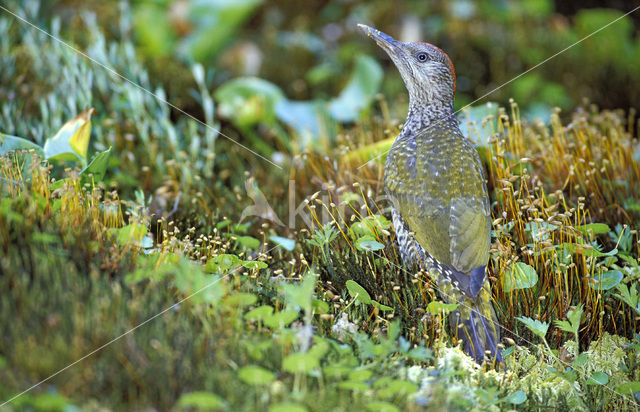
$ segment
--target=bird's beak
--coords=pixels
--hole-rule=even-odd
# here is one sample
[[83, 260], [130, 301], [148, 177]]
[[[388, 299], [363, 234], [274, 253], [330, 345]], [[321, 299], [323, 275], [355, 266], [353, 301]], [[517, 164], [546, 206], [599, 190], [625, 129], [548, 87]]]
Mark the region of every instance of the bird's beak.
[[377, 44], [387, 52], [392, 58], [396, 56], [400, 50], [399, 46], [400, 42], [385, 33], [378, 30], [362, 24], [358, 24], [359, 28], [365, 32], [368, 36], [375, 40]]

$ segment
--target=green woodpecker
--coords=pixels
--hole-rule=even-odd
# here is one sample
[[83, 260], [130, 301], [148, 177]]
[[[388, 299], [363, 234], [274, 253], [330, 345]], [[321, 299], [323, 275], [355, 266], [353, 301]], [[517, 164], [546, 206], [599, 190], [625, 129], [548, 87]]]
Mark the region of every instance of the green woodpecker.
[[501, 361], [499, 327], [491, 301], [491, 292], [486, 273], [486, 266], [489, 258], [491, 218], [485, 173], [477, 151], [472, 142], [461, 133], [453, 108], [456, 79], [453, 65], [446, 53], [431, 44], [416, 42], [401, 42], [378, 30], [360, 24], [363, 30], [387, 53], [399, 71], [409, 93], [409, 108], [406, 122], [387, 155], [384, 171], [384, 187], [391, 204], [393, 225], [396, 232], [402, 261], [409, 267], [422, 267], [429, 273], [444, 300], [459, 305], [448, 317], [452, 334], [463, 340], [464, 350], [478, 362], [489, 360]]

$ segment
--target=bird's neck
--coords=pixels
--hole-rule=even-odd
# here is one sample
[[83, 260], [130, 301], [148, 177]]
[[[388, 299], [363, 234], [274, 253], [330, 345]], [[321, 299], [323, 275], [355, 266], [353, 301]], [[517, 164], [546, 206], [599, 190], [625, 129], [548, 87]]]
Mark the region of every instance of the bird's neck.
[[453, 108], [453, 101], [440, 100], [436, 99], [425, 99], [423, 95], [418, 98], [410, 97], [410, 103], [406, 121], [403, 127], [401, 135], [412, 135], [417, 132], [431, 126], [435, 126], [440, 123], [444, 124], [451, 122], [455, 122], [455, 114]]

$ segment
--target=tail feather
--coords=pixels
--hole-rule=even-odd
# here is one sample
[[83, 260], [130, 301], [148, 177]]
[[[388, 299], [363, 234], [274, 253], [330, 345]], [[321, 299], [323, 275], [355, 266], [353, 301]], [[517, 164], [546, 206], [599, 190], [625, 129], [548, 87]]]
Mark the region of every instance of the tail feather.
[[495, 313], [486, 291], [482, 291], [477, 298], [473, 299], [467, 297], [463, 297], [458, 308], [450, 314], [450, 323], [452, 328], [453, 334], [463, 341], [463, 347], [464, 351], [475, 359], [479, 363], [485, 360], [490, 361], [494, 360], [498, 363], [502, 362], [502, 355], [498, 345], [500, 338], [500, 334], [499, 327]]

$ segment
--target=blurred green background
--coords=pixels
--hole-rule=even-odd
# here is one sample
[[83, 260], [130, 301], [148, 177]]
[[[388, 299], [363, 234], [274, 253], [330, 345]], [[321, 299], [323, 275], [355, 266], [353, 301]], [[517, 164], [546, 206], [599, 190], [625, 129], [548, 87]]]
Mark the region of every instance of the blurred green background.
[[[639, 5], [640, 1], [568, 1], [534, 0], [512, 1], [503, 0], [405, 1], [366, 1], [334, 0], [330, 1], [190, 0], [132, 1], [132, 27], [128, 32], [153, 68], [152, 72], [166, 87], [169, 92], [189, 105], [186, 86], [191, 78], [190, 71], [180, 67], [187, 62], [194, 61], [216, 68], [215, 83], [220, 84], [231, 78], [246, 75], [257, 76], [276, 84], [292, 100], [328, 99], [339, 94], [347, 81], [356, 58], [363, 54], [377, 57], [389, 75], [385, 76], [382, 91], [392, 97], [404, 93], [403, 86], [387, 58], [356, 29], [357, 22], [369, 24], [403, 40], [432, 42], [450, 54], [458, 75], [457, 107], [461, 107], [508, 81], [517, 75]], [[640, 44], [638, 33], [640, 13], [635, 12], [486, 98], [504, 104], [511, 96], [529, 111], [542, 114], [550, 107], [572, 108], [586, 98], [605, 108], [627, 108], [637, 103], [640, 91]], [[116, 1], [51, 1], [44, 13], [58, 14], [72, 21], [79, 9], [98, 11], [98, 22], [108, 32], [119, 33], [111, 25], [119, 20], [113, 17], [123, 10]]]
[[[113, 171], [126, 170], [128, 166], [149, 165], [149, 171], [116, 176], [121, 188], [154, 190], [162, 183], [156, 178], [167, 174], [166, 160], [177, 159], [184, 177], [199, 174], [212, 185], [230, 186], [242, 184], [228, 168], [240, 170], [240, 164], [267, 167], [249, 153], [217, 136], [217, 130], [284, 167], [294, 155], [307, 151], [336, 158], [330, 150], [342, 144], [341, 136], [357, 125], [375, 122], [379, 112], [396, 124], [405, 118], [408, 100], [402, 80], [386, 55], [357, 29], [357, 23], [369, 24], [405, 41], [428, 41], [445, 50], [452, 57], [457, 73], [456, 110], [475, 101], [477, 106], [491, 101], [507, 107], [510, 97], [519, 104], [523, 118], [548, 120], [554, 107], [560, 107], [562, 120], [570, 123], [573, 108], [595, 104], [604, 109], [629, 109], [637, 105], [640, 95], [640, 11], [634, 12], [521, 77], [515, 77], [639, 6], [640, 1], [580, 1], [522, 0], [386, 1], [332, 0], [328, 1], [194, 0], [97, 1], [57, 0], [44, 2], [8, 0], [5, 6], [72, 44], [176, 106], [162, 104], [150, 95], [138, 95], [139, 90], [2, 11], [1, 20], [0, 92], [2, 132], [41, 143], [67, 120], [88, 107], [96, 107], [97, 119], [93, 149], [101, 151], [114, 146]], [[210, 124], [214, 130], [194, 124], [176, 108]], [[53, 103], [71, 89], [76, 93], [65, 106]], [[384, 95], [385, 105], [375, 100]]]

